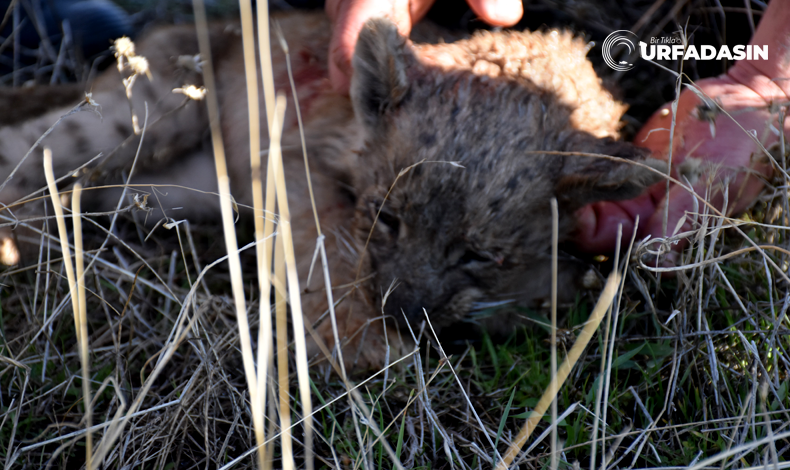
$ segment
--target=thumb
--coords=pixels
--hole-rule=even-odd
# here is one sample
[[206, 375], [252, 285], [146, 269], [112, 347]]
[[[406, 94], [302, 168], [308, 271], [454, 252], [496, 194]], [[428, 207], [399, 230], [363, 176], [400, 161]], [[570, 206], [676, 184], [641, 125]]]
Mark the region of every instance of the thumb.
[[326, 0], [326, 12], [334, 26], [329, 47], [329, 78], [334, 90], [345, 95], [349, 93], [352, 70], [352, 59], [359, 34], [367, 20], [374, 17], [388, 17], [396, 24], [400, 33], [406, 37], [410, 33], [412, 24], [411, 20], [409, 0], [370, 1], [366, 0]]

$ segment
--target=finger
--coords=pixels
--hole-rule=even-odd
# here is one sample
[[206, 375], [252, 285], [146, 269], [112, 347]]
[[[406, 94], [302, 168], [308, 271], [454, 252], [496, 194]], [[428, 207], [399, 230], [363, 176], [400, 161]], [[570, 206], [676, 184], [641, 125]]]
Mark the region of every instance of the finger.
[[581, 250], [588, 253], [609, 253], [615, 250], [618, 231], [622, 224], [622, 238], [628, 240], [633, 233], [637, 216], [643, 225], [656, 209], [656, 204], [648, 193], [631, 200], [614, 202], [604, 201], [585, 206], [576, 213], [577, 227], [576, 246]]
[[363, 26], [368, 19], [375, 17], [388, 17], [396, 24], [401, 34], [407, 37], [411, 29], [411, 14], [409, 0], [327, 0], [326, 5], [326, 12], [334, 24], [334, 28], [330, 42], [329, 75], [334, 91], [348, 95], [352, 70], [352, 59], [357, 39]]
[[[698, 214], [705, 213], [717, 216], [726, 208], [725, 216], [739, 213], [749, 207], [763, 189], [763, 183], [761, 179], [750, 173], [742, 173], [730, 183], [726, 193], [720, 190], [714, 190], [712, 195], [703, 181], [694, 186], [694, 191], [701, 197], [705, 197], [708, 191], [708, 203], [717, 210], [713, 210], [683, 187], [676, 185], [672, 186], [667, 196], [658, 207], [646, 225], [644, 233], [657, 237], [671, 236], [680, 233], [687, 232], [698, 226], [695, 222], [699, 221]], [[688, 244], [685, 238], [671, 248], [675, 251], [680, 251]], [[770, 172], [770, 168], [765, 165], [757, 165], [753, 170], [765, 174]], [[725, 205], [725, 196], [727, 200]]]
[[[673, 119], [671, 103], [667, 103], [657, 110], [642, 127], [632, 142], [638, 146], [648, 148], [655, 152], [654, 158], [666, 159], [670, 140], [670, 131]], [[689, 124], [699, 120], [696, 114], [696, 107], [701, 101], [691, 92], [687, 90], [680, 97], [675, 115], [675, 128], [674, 143], [676, 147], [683, 139]], [[699, 121], [695, 123], [709, 135], [708, 125]]]
[[521, 0], [468, 0], [468, 3], [474, 13], [487, 23], [494, 26], [513, 26], [523, 17], [523, 6]]
[[334, 91], [343, 95], [348, 95], [350, 91], [350, 62], [351, 58], [342, 50], [342, 46], [332, 44], [330, 48], [329, 74], [330, 82]]
[[[675, 133], [673, 141], [676, 147], [683, 146], [687, 149], [696, 148], [688, 141], [689, 137], [697, 142], [715, 140], [710, 132], [710, 125], [698, 117], [697, 106], [702, 102], [691, 90], [685, 89], [680, 97], [675, 118]], [[737, 83], [729, 76], [700, 80], [695, 85], [713, 99], [717, 99], [721, 106], [731, 112], [746, 108], [756, 108], [765, 107], [765, 101], [755, 92]], [[672, 122], [671, 103], [667, 103], [651, 116], [634, 139], [634, 144], [651, 149], [655, 152], [653, 158], [667, 158], [669, 144], [669, 132]], [[720, 115], [716, 125], [718, 139], [728, 135], [731, 140], [736, 135], [742, 135], [743, 131], [726, 116]], [[765, 116], [761, 116], [763, 126], [759, 126], [761, 121], [747, 122], [750, 115], [755, 113], [736, 114], [736, 118], [745, 129], [765, 127]], [[685, 157], [687, 152], [674, 152], [673, 161], [679, 164]], [[722, 128], [730, 125], [731, 129]], [[729, 134], [730, 130], [737, 134]]]
[[434, 2], [434, 0], [411, 0], [410, 5], [411, 23], [416, 24], [420, 20], [427, 14]]
[[[684, 188], [676, 185], [671, 187], [667, 197], [661, 202], [653, 215], [649, 218], [645, 227], [644, 235], [650, 235], [654, 238], [663, 238], [692, 230], [696, 219], [696, 214], [702, 211], [703, 203], [696, 198]], [[688, 239], [683, 238], [677, 244], [672, 246], [673, 251], [680, 251], [688, 245]], [[704, 187], [694, 189], [700, 196], [704, 195]]]

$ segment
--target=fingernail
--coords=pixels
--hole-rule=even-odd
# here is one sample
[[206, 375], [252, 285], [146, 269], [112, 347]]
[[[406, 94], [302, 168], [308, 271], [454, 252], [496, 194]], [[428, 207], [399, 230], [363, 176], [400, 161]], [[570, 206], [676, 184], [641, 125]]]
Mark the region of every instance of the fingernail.
[[491, 18], [490, 19], [504, 26], [511, 26], [517, 23], [521, 18], [523, 14], [523, 6], [521, 0], [497, 0], [490, 11]]

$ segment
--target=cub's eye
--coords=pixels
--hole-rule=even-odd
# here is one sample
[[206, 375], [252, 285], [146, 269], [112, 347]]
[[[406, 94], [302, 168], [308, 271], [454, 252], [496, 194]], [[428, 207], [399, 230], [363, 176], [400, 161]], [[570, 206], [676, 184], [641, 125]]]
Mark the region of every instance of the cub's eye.
[[458, 265], [468, 265], [474, 262], [488, 262], [492, 260], [489, 257], [468, 248], [458, 260]]
[[398, 233], [400, 225], [400, 219], [395, 215], [383, 209], [379, 214], [378, 219], [378, 224], [383, 224], [387, 228], [393, 233]]
[[398, 233], [400, 226], [400, 218], [392, 212], [390, 210], [385, 204], [382, 208], [382, 201], [378, 199], [368, 202], [369, 216], [372, 221], [376, 221], [376, 227], [387, 230], [394, 234]]

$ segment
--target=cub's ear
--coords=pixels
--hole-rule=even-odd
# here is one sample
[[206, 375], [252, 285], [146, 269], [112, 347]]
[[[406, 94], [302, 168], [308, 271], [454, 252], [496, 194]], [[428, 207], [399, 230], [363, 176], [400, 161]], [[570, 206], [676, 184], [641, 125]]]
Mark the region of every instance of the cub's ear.
[[581, 148], [577, 148], [580, 152], [601, 154], [641, 163], [641, 166], [627, 161], [619, 161], [603, 158], [576, 156], [566, 156], [566, 162], [555, 188], [557, 196], [569, 206], [577, 208], [590, 203], [605, 200], [624, 200], [631, 199], [639, 195], [648, 187], [662, 180], [661, 173], [667, 174], [667, 166], [665, 162], [648, 157], [650, 151], [635, 146], [627, 142], [616, 141], [610, 138], [596, 139]]
[[412, 54], [406, 45], [406, 41], [399, 33], [396, 26], [389, 20], [384, 18], [374, 18], [367, 21], [360, 32], [353, 59], [353, 73], [350, 93], [355, 111], [362, 124], [371, 129], [378, 128], [384, 115], [402, 102], [408, 90], [407, 68], [412, 59]]

